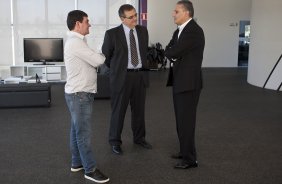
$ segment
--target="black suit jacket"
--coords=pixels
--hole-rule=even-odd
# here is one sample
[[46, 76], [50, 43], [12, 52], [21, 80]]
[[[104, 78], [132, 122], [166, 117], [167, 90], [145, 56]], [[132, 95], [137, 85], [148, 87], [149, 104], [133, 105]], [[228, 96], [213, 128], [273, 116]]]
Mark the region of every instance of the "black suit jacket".
[[173, 70], [172, 68], [173, 76], [172, 81], [174, 93], [178, 93], [191, 90], [200, 89], [202, 88], [202, 75], [201, 68], [203, 57], [203, 53], [205, 44], [205, 40], [203, 31], [201, 27], [192, 19], [184, 28], [181, 33], [179, 38], [177, 40], [178, 31], [179, 30], [175, 31], [173, 37], [166, 48], [165, 53], [166, 57], [171, 60], [175, 60], [173, 63]]
[[[123, 25], [119, 26], [106, 31], [104, 39], [104, 42], [102, 46], [102, 51], [106, 58], [105, 64], [110, 68], [110, 84], [112, 92], [120, 92], [125, 83], [125, 79], [127, 70], [128, 60], [128, 48], [126, 40], [126, 37], [124, 32]], [[148, 43], [148, 33], [147, 28], [139, 25], [134, 28], [136, 28], [138, 39], [140, 55], [142, 63], [142, 69], [148, 69], [147, 57]], [[148, 72], [143, 72], [144, 85], [147, 86], [149, 85]]]

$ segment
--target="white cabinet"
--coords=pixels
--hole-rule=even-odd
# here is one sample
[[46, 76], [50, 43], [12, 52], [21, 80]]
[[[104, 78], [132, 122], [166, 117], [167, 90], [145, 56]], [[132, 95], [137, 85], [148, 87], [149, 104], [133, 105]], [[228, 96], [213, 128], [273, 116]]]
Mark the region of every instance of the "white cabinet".
[[61, 73], [61, 67], [56, 67], [54, 66], [50, 67], [51, 66], [43, 68], [42, 69], [43, 79], [46, 79], [47, 81], [52, 80], [62, 80]]
[[11, 72], [11, 76], [28, 76], [35, 77], [36, 73], [40, 78], [47, 80], [48, 81], [66, 81], [66, 72], [65, 65], [24, 65], [20, 66], [11, 66], [10, 68]]

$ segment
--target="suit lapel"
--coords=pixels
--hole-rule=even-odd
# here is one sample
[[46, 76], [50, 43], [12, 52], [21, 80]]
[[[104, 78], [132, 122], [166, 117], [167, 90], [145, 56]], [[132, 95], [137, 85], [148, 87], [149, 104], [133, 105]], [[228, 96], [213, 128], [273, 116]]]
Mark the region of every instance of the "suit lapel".
[[137, 26], [135, 27], [136, 29], [138, 39], [138, 43], [140, 55], [143, 55], [141, 53], [143, 52], [141, 48], [143, 47], [141, 47], [143, 39], [142, 38], [142, 33], [139, 27]]
[[180, 40], [181, 34], [182, 36], [182, 33], [186, 32], [189, 28], [190, 26], [191, 28], [191, 26], [194, 22], [194, 21], [192, 18], [188, 23], [183, 29], [180, 35], [179, 36], [178, 40], [179, 38]]
[[178, 39], [178, 37], [179, 29], [177, 29], [174, 33], [173, 37], [174, 43], [177, 43]]
[[144, 50], [143, 45], [144, 45], [143, 43], [144, 41], [142, 32], [140, 27], [137, 25], [135, 28], [137, 33], [138, 41], [139, 50], [141, 59], [142, 65], [143, 68], [147, 68], [148, 63], [147, 65], [146, 60], [147, 62], [146, 58], [142, 58], [142, 55], [143, 57], [145, 52], [145, 56], [147, 51], [148, 50]]
[[128, 49], [127, 45], [126, 38], [123, 27], [124, 26], [120, 25], [118, 31], [119, 29], [118, 33], [118, 37], [121, 39], [119, 39], [122, 44], [123, 47], [127, 49], [126, 50]]

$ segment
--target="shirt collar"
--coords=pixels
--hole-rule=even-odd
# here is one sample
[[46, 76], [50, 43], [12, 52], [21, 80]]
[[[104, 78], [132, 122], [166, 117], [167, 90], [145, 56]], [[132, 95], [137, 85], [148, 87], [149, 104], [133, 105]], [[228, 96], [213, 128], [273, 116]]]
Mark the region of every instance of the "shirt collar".
[[[130, 28], [124, 24], [122, 24], [125, 31], [128, 32], [132, 29]], [[134, 26], [133, 31], [135, 31], [135, 27]]]
[[182, 31], [185, 26], [193, 19], [191, 18], [189, 19], [181, 25], [179, 26], [178, 27], [179, 31]]
[[77, 37], [83, 40], [87, 39], [85, 37], [85, 36], [77, 32], [73, 31], [68, 31], [67, 34], [68, 36], [73, 37]]

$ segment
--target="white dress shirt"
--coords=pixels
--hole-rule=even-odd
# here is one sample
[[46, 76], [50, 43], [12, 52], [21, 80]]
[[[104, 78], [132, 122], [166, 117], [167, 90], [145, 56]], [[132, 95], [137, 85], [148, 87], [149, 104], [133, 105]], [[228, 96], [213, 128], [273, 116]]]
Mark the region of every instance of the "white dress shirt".
[[137, 51], [138, 57], [138, 64], [135, 68], [132, 64], [131, 59], [131, 53], [130, 42], [130, 38], [129, 34], [130, 32], [130, 28], [123, 24], [122, 23], [124, 30], [124, 31], [126, 38], [128, 49], [128, 65], [127, 67], [128, 69], [141, 68], [142, 66], [141, 58], [139, 49], [139, 45], [137, 33], [135, 28], [134, 27], [133, 32], [136, 44]]
[[65, 93], [87, 92], [92, 93], [97, 93], [97, 74], [96, 67], [97, 67], [104, 63], [105, 59], [104, 55], [93, 50], [87, 45], [85, 37], [77, 32], [69, 31], [67, 41], [65, 42], [64, 53], [64, 57], [67, 75], [67, 79], [65, 87]]

